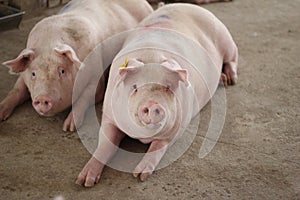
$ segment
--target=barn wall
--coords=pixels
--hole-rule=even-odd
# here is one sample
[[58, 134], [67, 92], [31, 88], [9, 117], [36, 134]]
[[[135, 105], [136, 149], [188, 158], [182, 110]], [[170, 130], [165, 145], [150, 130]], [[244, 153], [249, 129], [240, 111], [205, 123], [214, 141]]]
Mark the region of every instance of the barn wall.
[[57, 6], [61, 4], [64, 4], [70, 1], [71, 0], [8, 0], [8, 3], [13, 6], [25, 11], [32, 11], [41, 8], [49, 8]]

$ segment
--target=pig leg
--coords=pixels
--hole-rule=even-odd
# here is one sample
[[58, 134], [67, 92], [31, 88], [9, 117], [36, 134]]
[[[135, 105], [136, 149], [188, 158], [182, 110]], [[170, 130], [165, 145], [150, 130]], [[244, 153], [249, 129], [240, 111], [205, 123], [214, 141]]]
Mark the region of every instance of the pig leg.
[[225, 73], [221, 72], [223, 73], [221, 73], [220, 84], [224, 84], [223, 85], [226, 89], [228, 86], [227, 75], [226, 77]]
[[221, 78], [225, 87], [227, 87], [229, 85], [235, 85], [237, 82], [238, 77], [237, 74], [237, 62], [233, 61], [232, 62], [224, 63], [223, 70], [222, 75], [221, 73]]
[[213, 3], [218, 2], [228, 2], [233, 0], [195, 0], [195, 3], [198, 4], [200, 4]]
[[133, 175], [135, 176], [133, 177], [138, 177], [140, 174], [140, 179], [141, 181], [145, 181], [153, 172], [166, 152], [166, 151], [168, 148], [169, 142], [157, 140], [152, 142], [147, 152], [140, 163], [138, 165], [135, 169]]
[[[72, 132], [76, 131], [76, 128], [79, 128], [82, 124], [84, 120], [85, 114], [88, 109], [92, 104], [92, 101], [94, 97], [95, 99], [95, 104], [96, 104], [102, 101], [104, 96], [104, 91], [103, 86], [104, 85], [99, 83], [98, 88], [96, 93], [96, 97], [93, 91], [95, 91], [92, 85], [95, 85], [93, 84], [92, 84], [85, 89], [83, 93], [73, 106], [72, 110], [65, 121], [63, 127], [63, 131], [67, 131], [69, 130]], [[75, 122], [76, 120], [76, 124], [75, 126]]]
[[197, 5], [202, 4], [212, 3], [219, 2], [225, 2], [234, 1], [232, 0], [149, 0], [147, 1], [151, 4], [159, 4], [160, 2], [173, 3], [177, 3], [181, 2], [188, 3], [199, 4]]
[[238, 57], [238, 50], [233, 41], [230, 45], [231, 47], [232, 48], [228, 48], [226, 54], [225, 52], [224, 61], [221, 77], [226, 88], [227, 85], [235, 85], [237, 82], [238, 77], [237, 73]]
[[230, 33], [226, 27], [222, 24], [220, 24], [218, 29], [218, 40], [217, 45], [218, 43], [219, 48], [223, 55], [223, 66], [222, 70], [221, 79], [223, 80], [224, 86], [231, 85], [235, 85], [237, 82], [238, 77], [237, 75], [238, 55], [238, 49]]
[[7, 119], [12, 113], [15, 107], [21, 104], [25, 101], [29, 99], [30, 97], [27, 87], [24, 82], [23, 78], [20, 76], [15, 84], [13, 89], [11, 90], [7, 96], [0, 104], [0, 121], [3, 121]]
[[105, 164], [108, 163], [111, 158], [116, 152], [121, 141], [126, 135], [122, 132], [105, 117], [103, 119], [99, 135], [99, 142], [98, 147], [93, 155], [93, 156], [85, 166], [79, 175], [77, 179], [76, 184], [83, 185], [86, 187], [92, 187], [99, 182], [103, 169]]

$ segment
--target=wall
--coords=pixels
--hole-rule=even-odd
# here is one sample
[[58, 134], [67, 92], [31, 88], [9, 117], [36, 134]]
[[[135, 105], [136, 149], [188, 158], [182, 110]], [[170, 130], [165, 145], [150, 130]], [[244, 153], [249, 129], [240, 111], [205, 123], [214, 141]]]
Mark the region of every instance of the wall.
[[61, 4], [64, 4], [71, 0], [5, 0], [8, 1], [9, 5], [13, 6], [25, 11], [33, 11], [40, 8], [49, 8], [57, 6]]

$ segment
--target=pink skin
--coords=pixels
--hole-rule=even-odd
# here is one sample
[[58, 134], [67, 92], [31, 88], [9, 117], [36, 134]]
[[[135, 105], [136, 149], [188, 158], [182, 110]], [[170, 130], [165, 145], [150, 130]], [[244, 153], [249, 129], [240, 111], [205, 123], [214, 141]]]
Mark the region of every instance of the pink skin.
[[[72, 52], [64, 46], [65, 49], [61, 49], [61, 51], [53, 50], [52, 57], [48, 56], [38, 55], [34, 52], [30, 50], [24, 50], [17, 59], [3, 63], [10, 68], [12, 73], [21, 73], [21, 74], [13, 90], [17, 90], [22, 93], [27, 95], [23, 95], [21, 100], [19, 96], [17, 103], [11, 104], [5, 99], [1, 104], [10, 109], [10, 113], [7, 113], [7, 118], [12, 112], [15, 107], [29, 98], [29, 94], [31, 94], [32, 102], [33, 106], [38, 113], [43, 116], [52, 116], [57, 113], [62, 111], [70, 106], [68, 103], [71, 99], [71, 94], [67, 91], [72, 90], [72, 83], [74, 82], [80, 63], [79, 59], [72, 57], [74, 52]], [[12, 98], [17, 98], [17, 94], [15, 92], [14, 95], [8, 95]], [[47, 59], [47, 63], [43, 62]]]
[[161, 121], [165, 118], [165, 111], [163, 107], [158, 103], [154, 101], [151, 101], [147, 102], [138, 109], [138, 116], [140, 120], [141, 121], [146, 124], [156, 124]]
[[[78, 176], [76, 183], [76, 184], [83, 185], [86, 187], [90, 187], [94, 186], [94, 184], [99, 182], [104, 166], [103, 162], [104, 163], [107, 163], [115, 153], [116, 151], [115, 145], [116, 146], [118, 146], [123, 138], [125, 137], [125, 134], [120, 131], [111, 121], [109, 118], [104, 115], [103, 114], [101, 129], [99, 135], [99, 141], [100, 141], [98, 146], [96, 157], [93, 156], [85, 166], [84, 168]], [[100, 159], [103, 163], [99, 162]]]
[[42, 114], [47, 113], [52, 109], [53, 105], [53, 100], [49, 98], [46, 96], [38, 96], [32, 103], [34, 107], [37, 112]]
[[227, 85], [234, 85], [236, 84], [238, 79], [237, 72], [237, 56], [233, 59], [236, 61], [232, 62], [229, 62], [224, 64], [221, 75], [221, 81], [222, 81], [224, 86], [227, 87], [229, 86]]
[[[19, 78], [13, 89], [8, 95], [0, 104], [0, 122], [9, 118], [16, 106], [20, 105], [31, 97], [34, 109], [42, 116], [52, 116], [72, 106], [72, 94], [75, 78], [83, 60], [97, 44], [113, 35], [136, 26], [139, 22], [153, 11], [150, 5], [144, 0], [129, 0], [121, 1], [113, 0], [109, 1], [101, 0], [90, 0], [88, 3], [80, 1], [73, 1], [58, 14], [44, 19], [33, 28], [28, 38], [26, 50], [25, 48], [16, 59], [2, 63], [9, 68], [10, 72], [20, 74]], [[90, 99], [96, 99], [96, 103], [102, 100], [104, 95], [104, 90], [103, 83], [100, 81], [96, 95], [96, 98], [92, 88], [87, 87], [81, 94], [82, 98], [77, 99], [63, 126], [63, 131], [76, 131], [75, 122], [78, 127], [83, 121], [85, 113], [91, 103]], [[107, 57], [112, 57], [118, 52], [110, 52], [114, 54]], [[126, 23], [118, 23], [122, 20], [126, 21]], [[114, 13], [115, 17], [111, 17], [112, 13]], [[107, 63], [112, 63], [110, 59]]]
[[[147, 178], [152, 174], [167, 150], [169, 145], [169, 141], [159, 140], [155, 140], [153, 141], [152, 141], [150, 146], [147, 152], [139, 164], [138, 164], [133, 173], [133, 176], [137, 178], [138, 177], [139, 177], [141, 181], [146, 181]], [[154, 154], [152, 153], [155, 152]]]
[[[235, 84], [237, 79], [238, 50], [227, 28], [210, 12], [200, 7], [188, 4], [171, 4], [162, 7], [143, 20], [139, 25], [140, 29], [133, 33], [126, 41], [122, 52], [130, 51], [134, 48], [139, 49], [127, 55], [117, 56], [112, 65], [103, 107], [103, 119], [101, 127], [100, 136], [105, 134], [109, 140], [102, 140], [93, 156], [83, 169], [77, 180], [77, 184], [91, 187], [98, 182], [104, 166], [116, 151], [116, 147], [110, 144], [118, 145], [125, 134], [142, 142], [151, 144], [145, 156], [140, 162], [133, 172], [134, 176], [144, 181], [152, 174], [170, 145], [182, 134], [181, 130], [188, 126], [191, 120], [209, 100], [211, 96], [203, 80], [190, 65], [186, 65], [178, 58], [174, 58], [164, 51], [152, 51], [144, 47], [154, 46], [159, 49], [161, 43], [172, 52], [176, 48], [180, 47], [178, 43], [167, 40], [168, 36], [161, 34], [166, 28], [174, 30], [196, 41], [204, 53], [194, 52], [189, 52], [184, 55], [184, 51], [180, 55], [187, 58], [191, 54], [210, 61], [207, 66], [202, 66], [198, 69], [204, 69], [201, 73], [206, 76], [210, 82], [210, 91], [214, 92], [218, 86], [220, 78], [225, 82], [225, 86]], [[156, 125], [165, 121], [166, 126], [155, 135], [148, 137], [139, 131], [130, 128], [134, 125], [149, 127]], [[126, 98], [118, 89], [123, 91], [127, 90], [131, 91], [128, 105], [131, 117], [131, 121], [127, 116], [122, 118], [113, 114], [111, 101], [118, 110], [119, 115], [124, 112], [124, 102]], [[116, 66], [124, 65], [120, 58], [129, 58], [128, 68], [120, 69]], [[161, 67], [157, 68], [144, 67], [149, 63], [157, 63]], [[114, 98], [115, 93], [123, 97], [121, 102]], [[189, 49], [188, 43], [180, 43], [185, 49]], [[162, 85], [146, 84], [157, 81]], [[201, 58], [199, 63], [192, 63], [196, 66], [203, 63]], [[173, 38], [171, 33], [168, 38]], [[155, 23], [155, 27], [150, 26]], [[172, 91], [177, 91], [176, 95]], [[143, 78], [147, 81], [142, 82]]]
[[[5, 120], [10, 116], [16, 106], [22, 103], [30, 98], [30, 93], [33, 100], [32, 104], [35, 109], [40, 115], [47, 116], [51, 116], [58, 112], [60, 112], [70, 106], [65, 102], [67, 101], [62, 102], [62, 98], [71, 101], [71, 95], [67, 92], [70, 88], [71, 90], [72, 82], [75, 78], [77, 70], [72, 61], [68, 57], [69, 51], [60, 52], [53, 52], [54, 56], [51, 58], [47, 55], [47, 64], [43, 63], [44, 57], [42, 56], [37, 56], [32, 50], [24, 50], [17, 59], [3, 63], [10, 68], [12, 73], [22, 73], [16, 83], [14, 88], [7, 97], [1, 102], [2, 108], [0, 111], [0, 119]], [[7, 110], [4, 113], [2, 109]]]
[[18, 79], [14, 87], [9, 93], [5, 99], [0, 103], [0, 121], [3, 120], [7, 120], [13, 111], [16, 106], [21, 104], [25, 101], [30, 98], [28, 90], [24, 81], [22, 78], [18, 78]]
[[[179, 128], [173, 125], [178, 124], [176, 120], [176, 114], [169, 110], [171, 108], [175, 109], [176, 106], [171, 106], [174, 102], [174, 96], [168, 84], [172, 84], [172, 89], [176, 89], [179, 81], [185, 81], [177, 74], [185, 72], [182, 70], [171, 70], [164, 67], [161, 70], [156, 68], [154, 73], [160, 74], [164, 73], [165, 75], [163, 79], [165, 81], [164, 86], [151, 85], [151, 84], [137, 88], [134, 84], [137, 77], [142, 77], [149, 72], [140, 67], [141, 62], [136, 62], [136, 59], [129, 61], [129, 68], [119, 70], [119, 78], [127, 85], [133, 85], [132, 88], [133, 92], [130, 98], [130, 102], [133, 116], [137, 116], [134, 123], [144, 126], [154, 126], [163, 121], [167, 116], [166, 105], [170, 105], [168, 108], [172, 120], [170, 122], [166, 122], [167, 126], [158, 134], [153, 137], [139, 140], [144, 143], [152, 143], [144, 157], [137, 166], [133, 172], [134, 177], [139, 177], [140, 181], [145, 181], [153, 172], [170, 145], [170, 142], [174, 136], [174, 132]], [[99, 182], [104, 165], [109, 161], [116, 151], [117, 147], [126, 134], [119, 129], [111, 118], [111, 114], [108, 107], [106, 105], [104, 108], [100, 133], [100, 142], [96, 151], [79, 175], [76, 182], [78, 184], [87, 187], [92, 187], [94, 184]], [[135, 72], [137, 69], [139, 72], [133, 76], [130, 74]], [[112, 92], [108, 89], [107, 94]], [[109, 82], [109, 85], [115, 83]], [[150, 100], [152, 99], [156, 99], [158, 101]], [[106, 101], [104, 105], [108, 104]], [[106, 137], [103, 136], [104, 133]]]
[[178, 2], [185, 3], [201, 4], [213, 3], [220, 2], [225, 2], [234, 1], [232, 0], [164, 0], [166, 1], [162, 0], [148, 0], [149, 3], [153, 4], [157, 4], [161, 2], [172, 3], [180, 3]]

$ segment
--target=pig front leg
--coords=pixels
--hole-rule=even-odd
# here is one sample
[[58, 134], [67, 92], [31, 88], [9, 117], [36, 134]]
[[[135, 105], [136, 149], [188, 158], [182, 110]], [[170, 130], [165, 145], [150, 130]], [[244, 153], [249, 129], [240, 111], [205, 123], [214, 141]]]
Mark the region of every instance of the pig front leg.
[[222, 2], [229, 2], [234, 0], [195, 0], [195, 3], [198, 4], [205, 4], [209, 3]]
[[83, 185], [86, 187], [92, 187], [99, 182], [104, 167], [106, 163], [108, 163], [117, 150], [119, 145], [121, 141], [126, 135], [122, 132], [105, 117], [103, 117], [102, 122], [101, 128], [99, 134], [99, 142], [98, 147], [92, 157], [85, 166], [79, 175], [77, 179], [76, 184]]
[[152, 142], [147, 152], [140, 163], [138, 165], [135, 169], [133, 174], [135, 178], [136, 177], [140, 176], [140, 180], [143, 181], [144, 181], [152, 174], [162, 158], [166, 152], [170, 143], [166, 141], [156, 140]]
[[17, 106], [21, 104], [25, 101], [29, 99], [30, 97], [27, 87], [22, 77], [23, 76], [20, 76], [15, 84], [13, 89], [11, 90], [7, 96], [0, 104], [0, 122], [8, 119], [9, 117], [12, 113], [16, 106]]
[[178, 2], [187, 3], [191, 3], [200, 5], [201, 4], [213, 3], [218, 2], [229, 2], [234, 0], [149, 0], [147, 1], [151, 4], [157, 4], [161, 2], [174, 3], [180, 3]]
[[[73, 106], [72, 110], [69, 114], [64, 123], [63, 127], [63, 131], [68, 131], [68, 130], [72, 132], [76, 131], [76, 128], [80, 128], [84, 120], [85, 114], [89, 107], [92, 106], [93, 98], [95, 98], [95, 102], [96, 104], [102, 101], [104, 96], [104, 87], [102, 83], [101, 84], [99, 83], [97, 91], [95, 97], [94, 91], [95, 91], [92, 85], [94, 84], [92, 84], [85, 89], [82, 94]], [[76, 125], [75, 123], [76, 120]]]

